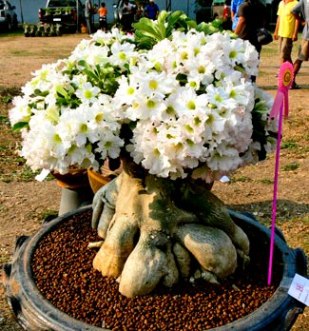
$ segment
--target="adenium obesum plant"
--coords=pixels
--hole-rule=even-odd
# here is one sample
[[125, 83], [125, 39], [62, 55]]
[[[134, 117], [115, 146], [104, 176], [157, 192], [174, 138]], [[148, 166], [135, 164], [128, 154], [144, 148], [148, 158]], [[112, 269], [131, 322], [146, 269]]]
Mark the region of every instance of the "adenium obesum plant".
[[[23, 95], [14, 99], [14, 106], [9, 115], [13, 126], [22, 130], [22, 155], [33, 170], [43, 169], [41, 179], [52, 170], [65, 174], [72, 166], [82, 168], [92, 167], [98, 171], [105, 158], [122, 158], [124, 171], [94, 196], [92, 224], [104, 241], [94, 261], [94, 267], [107, 276], [119, 277], [120, 292], [129, 297], [149, 293], [160, 283], [170, 287], [181, 278], [200, 277], [214, 283], [234, 272], [239, 262], [237, 256], [244, 262], [248, 261], [249, 243], [247, 236], [233, 221], [221, 201], [205, 188], [205, 182], [211, 182], [241, 166], [263, 159], [274, 145], [273, 134], [276, 130], [276, 122], [269, 118], [272, 98], [252, 83], [250, 77], [258, 73], [258, 54], [250, 43], [237, 38], [229, 32], [223, 32], [204, 24], [198, 26], [179, 12], [171, 13], [162, 12], [156, 22], [144, 18], [135, 25], [136, 33], [129, 37], [117, 29], [107, 33], [99, 31], [90, 38], [81, 42], [68, 58], [43, 67], [34, 74], [34, 78], [22, 88]], [[198, 263], [192, 263], [192, 255]]]

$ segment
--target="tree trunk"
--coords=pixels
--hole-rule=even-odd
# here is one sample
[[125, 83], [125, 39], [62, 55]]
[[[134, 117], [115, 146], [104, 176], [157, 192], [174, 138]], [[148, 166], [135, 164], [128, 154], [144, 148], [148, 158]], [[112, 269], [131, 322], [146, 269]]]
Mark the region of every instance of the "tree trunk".
[[232, 220], [222, 202], [207, 189], [205, 185], [195, 181], [189, 180], [174, 181], [167, 179], [162, 179], [146, 173], [132, 162], [125, 161], [123, 171], [119, 176], [103, 187], [96, 194], [93, 201], [93, 209], [92, 226], [98, 230], [98, 234], [104, 241], [93, 262], [94, 268], [100, 271], [102, 275], [118, 278], [119, 282], [119, 290], [124, 296], [131, 297], [147, 294], [153, 291], [159, 283], [169, 287], [173, 286], [181, 278], [203, 278], [209, 282], [216, 283], [234, 272], [239, 262], [243, 263], [248, 261], [249, 243], [247, 236]]

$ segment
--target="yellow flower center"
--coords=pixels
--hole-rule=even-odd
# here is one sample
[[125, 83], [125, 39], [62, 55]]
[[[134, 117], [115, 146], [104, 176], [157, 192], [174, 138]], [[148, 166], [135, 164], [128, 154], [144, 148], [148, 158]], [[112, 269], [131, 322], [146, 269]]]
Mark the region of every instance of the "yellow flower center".
[[135, 91], [135, 88], [133, 87], [128, 87], [127, 92], [128, 95], [133, 95]]
[[233, 51], [230, 52], [229, 57], [232, 59], [236, 58], [237, 54], [237, 52], [233, 50]]
[[88, 126], [84, 123], [83, 122], [80, 126], [80, 131], [83, 133], [87, 132], [88, 128]]
[[199, 74], [203, 74], [207, 71], [206, 70], [204, 66], [199, 66], [198, 68], [198, 72]]
[[158, 156], [156, 157], [160, 156], [161, 153], [160, 152], [158, 149], [159, 148], [155, 148], [153, 152], [155, 156]]
[[147, 103], [147, 107], [150, 108], [154, 108], [156, 105], [155, 101], [151, 100], [148, 100]]
[[112, 146], [112, 143], [110, 141], [106, 141], [108, 142], [105, 142], [104, 146], [107, 148], [108, 148]]
[[195, 81], [191, 81], [189, 84], [190, 87], [195, 88], [197, 87], [197, 83]]
[[91, 91], [90, 90], [86, 90], [85, 92], [84, 90], [84, 95], [86, 99], [91, 99], [93, 95]]
[[175, 114], [175, 110], [172, 106], [168, 106], [166, 110], [166, 112], [168, 115], [172, 115]]
[[183, 148], [183, 144], [180, 142], [178, 142], [178, 143], [174, 145], [176, 151], [181, 151]]
[[195, 102], [192, 100], [191, 100], [187, 102], [187, 108], [190, 110], [195, 110], [196, 108]]
[[55, 134], [53, 138], [56, 143], [61, 143], [62, 141], [60, 136], [58, 135], [60, 134]]
[[230, 98], [235, 98], [236, 96], [236, 92], [233, 90], [231, 90], [230, 94]]
[[153, 90], [156, 90], [158, 87], [158, 82], [155, 80], [150, 80], [149, 83], [149, 88]]
[[185, 129], [190, 133], [194, 133], [194, 129], [188, 124], [186, 126], [185, 124]]
[[95, 116], [95, 120], [97, 123], [101, 123], [99, 122], [103, 121], [104, 117], [103, 113], [100, 113]]
[[118, 55], [119, 59], [123, 61], [125, 61], [127, 57], [126, 53], [124, 52], [119, 52]]
[[200, 118], [199, 117], [195, 117], [194, 120], [194, 122], [195, 126], [199, 126], [201, 123], [202, 122]]
[[187, 60], [188, 58], [188, 53], [186, 52], [182, 52], [181, 55], [181, 59], [183, 60]]

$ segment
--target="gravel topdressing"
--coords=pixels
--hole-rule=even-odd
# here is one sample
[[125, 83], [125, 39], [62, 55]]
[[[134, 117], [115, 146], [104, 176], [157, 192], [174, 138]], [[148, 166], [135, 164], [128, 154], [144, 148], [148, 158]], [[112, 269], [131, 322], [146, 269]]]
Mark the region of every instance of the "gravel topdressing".
[[267, 275], [268, 247], [264, 247], [263, 243], [251, 241], [251, 262], [244, 272], [240, 267], [233, 276], [223, 282], [220, 287], [203, 282], [198, 282], [194, 286], [189, 283], [183, 283], [171, 289], [161, 288], [150, 295], [129, 299], [121, 295], [118, 291], [118, 283], [113, 279], [104, 277], [97, 271], [92, 268], [92, 262], [97, 250], [86, 248], [89, 242], [100, 240], [95, 231], [90, 228], [91, 213], [87, 211], [73, 217], [60, 225], [41, 240], [34, 254], [32, 265], [34, 280], [39, 290], [46, 299], [61, 311], [74, 318], [96, 326], [114, 330], [150, 331], [155, 330], [204, 330], [224, 325], [251, 313], [271, 297], [279, 283], [281, 275], [281, 269], [279, 263], [274, 265], [273, 278], [273, 286], [267, 286]]

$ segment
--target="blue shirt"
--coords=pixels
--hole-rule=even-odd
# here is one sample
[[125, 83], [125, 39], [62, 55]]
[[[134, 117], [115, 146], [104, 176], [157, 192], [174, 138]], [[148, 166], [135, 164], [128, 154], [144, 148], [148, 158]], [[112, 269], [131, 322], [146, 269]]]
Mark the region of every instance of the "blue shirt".
[[157, 4], [153, 3], [154, 4], [148, 4], [145, 9], [146, 15], [149, 18], [153, 20], [155, 20], [159, 11], [159, 8]]
[[232, 23], [232, 30], [235, 30], [236, 27], [238, 22], [238, 18], [239, 18], [237, 13], [240, 6], [244, 1], [245, 0], [232, 0], [231, 3], [231, 11], [232, 11], [234, 15]]

